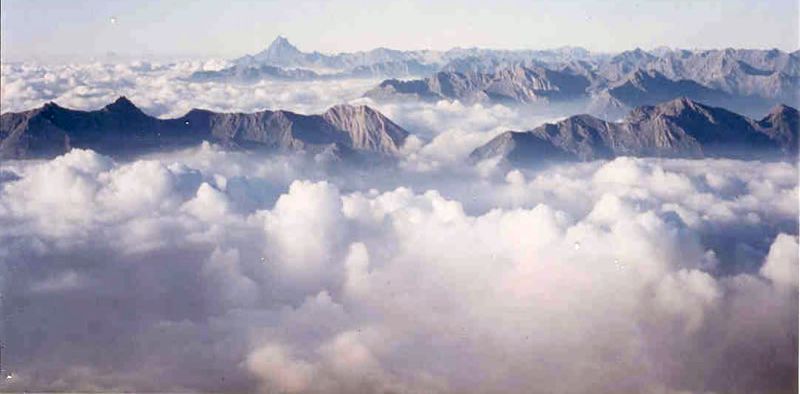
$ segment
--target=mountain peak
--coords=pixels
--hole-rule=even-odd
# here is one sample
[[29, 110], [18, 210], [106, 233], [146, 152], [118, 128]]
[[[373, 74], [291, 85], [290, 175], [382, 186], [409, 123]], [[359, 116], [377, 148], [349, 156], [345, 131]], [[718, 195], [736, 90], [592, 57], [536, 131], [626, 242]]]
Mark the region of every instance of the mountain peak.
[[289, 52], [293, 52], [297, 53], [301, 52], [285, 37], [280, 35], [273, 40], [267, 49], [269, 53], [279, 54], [283, 54]]
[[283, 46], [287, 45], [291, 46], [292, 45], [286, 37], [281, 35], [279, 35], [271, 42], [270, 46]]
[[45, 109], [59, 109], [63, 108], [55, 102], [54, 101], [50, 101], [46, 103], [45, 103], [42, 108]]
[[142, 113], [142, 111], [135, 105], [125, 96], [119, 96], [114, 102], [109, 104], [104, 107], [104, 109], [111, 112], [126, 113]]
[[627, 121], [639, 121], [651, 119], [663, 115], [682, 117], [690, 113], [707, 113], [707, 107], [685, 96], [683, 96], [662, 103], [650, 106], [647, 105], [634, 108], [626, 117]]

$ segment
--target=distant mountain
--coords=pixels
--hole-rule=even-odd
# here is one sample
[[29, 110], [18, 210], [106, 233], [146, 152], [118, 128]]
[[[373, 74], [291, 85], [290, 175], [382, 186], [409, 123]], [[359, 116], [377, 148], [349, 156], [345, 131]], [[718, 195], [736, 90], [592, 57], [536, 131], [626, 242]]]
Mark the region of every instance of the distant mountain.
[[[607, 114], [611, 109], [624, 112], [630, 108], [676, 97], [684, 96], [754, 114], [759, 113], [778, 103], [800, 104], [800, 53], [776, 50], [743, 49], [691, 50], [659, 48], [650, 52], [639, 48], [613, 55], [592, 53], [582, 48], [569, 47], [546, 50], [506, 50], [475, 48], [454, 48], [446, 51], [420, 50], [405, 51], [383, 48], [349, 53], [327, 54], [319, 52], [303, 52], [280, 35], [263, 51], [236, 59], [231, 67], [218, 71], [201, 71], [192, 75], [190, 80], [251, 82], [263, 79], [298, 80], [346, 78], [385, 78], [380, 87], [393, 87], [397, 92], [375, 90], [370, 96], [382, 98], [397, 98], [397, 94], [419, 83], [403, 86], [391, 79], [425, 78], [443, 80], [452, 80], [454, 84], [475, 85], [482, 91], [485, 77], [521, 69], [539, 70], [543, 69], [572, 76], [581, 76], [588, 81], [584, 98], [592, 97], [592, 105], [587, 111], [596, 114]], [[501, 81], [500, 93], [494, 96], [490, 92], [468, 92], [469, 100], [485, 100], [494, 97], [502, 101], [510, 100], [522, 103], [541, 101], [541, 94], [518, 93], [524, 90], [542, 90], [534, 86], [540, 78], [535, 78], [529, 86], [518, 80], [508, 84]], [[662, 87], [652, 86], [642, 90], [642, 101], [621, 97], [620, 86], [641, 73], [652, 76], [655, 72]], [[440, 93], [432, 89], [428, 92], [414, 92], [419, 98], [433, 97]], [[688, 82], [693, 82], [709, 90], [704, 92], [696, 86], [689, 86]], [[722, 93], [735, 100], [719, 101]], [[442, 98], [465, 99], [441, 94]], [[445, 76], [433, 76], [438, 72], [449, 73]], [[608, 92], [616, 87], [618, 92]]]
[[247, 55], [233, 61], [235, 65], [242, 66], [252, 66], [269, 65], [287, 68], [300, 68], [344, 71], [360, 66], [367, 66], [382, 63], [415, 60], [422, 63], [425, 56], [419, 51], [400, 51], [383, 48], [379, 48], [364, 52], [343, 53], [331, 55], [318, 52], [302, 52], [284, 37], [279, 36], [264, 50], [253, 55]]
[[654, 70], [647, 71], [638, 68], [624, 79], [615, 83], [595, 95], [586, 112], [593, 114], [603, 114], [605, 118], [615, 119], [622, 116], [636, 106], [652, 105], [681, 97], [686, 97], [690, 99], [718, 106], [730, 107], [736, 101], [734, 97], [722, 91], [706, 87], [691, 80], [673, 80]]
[[794, 103], [798, 102], [800, 87], [800, 55], [796, 52], [790, 53], [779, 50], [737, 49], [728, 48], [720, 50], [704, 50], [700, 51], [680, 50], [661, 51], [659, 56], [639, 49], [621, 53], [607, 62], [598, 64], [598, 74], [610, 81], [622, 80], [630, 73], [638, 69], [656, 71], [673, 80], [691, 80], [710, 88], [722, 91], [731, 95], [745, 97], [756, 97]]
[[267, 64], [280, 67], [337, 70], [341, 71], [363, 66], [369, 66], [384, 63], [394, 63], [410, 61], [429, 66], [435, 65], [437, 69], [454, 60], [467, 58], [482, 59], [492, 58], [507, 61], [516, 61], [535, 60], [543, 62], [568, 62], [574, 60], [581, 60], [592, 59], [595, 55], [585, 49], [576, 47], [567, 47], [548, 50], [505, 50], [474, 48], [455, 48], [445, 51], [423, 50], [414, 50], [406, 51], [383, 48], [349, 53], [325, 54], [318, 52], [303, 52], [289, 42], [285, 37], [279, 36], [263, 51], [234, 60], [234, 64], [248, 66]]
[[205, 140], [236, 148], [316, 152], [333, 151], [340, 155], [395, 156], [409, 133], [378, 112], [366, 106], [335, 106], [321, 115], [303, 115], [285, 111], [264, 111], [253, 113], [220, 113], [196, 109], [179, 118], [162, 120], [145, 114], [125, 97], [121, 97], [114, 102], [97, 111], [80, 111], [63, 108], [54, 103], [49, 103], [37, 109], [16, 113], [0, 114], [0, 159], [17, 159], [50, 157], [61, 154], [72, 148], [89, 148], [109, 155], [132, 155], [147, 151], [195, 145]]
[[330, 73], [318, 73], [309, 69], [295, 68], [284, 68], [268, 65], [236, 65], [219, 70], [211, 71], [198, 71], [193, 73], [189, 79], [195, 82], [206, 82], [210, 81], [251, 83], [263, 80], [296, 81], [329, 80], [347, 78], [376, 78], [399, 77], [409, 77], [432, 74], [436, 71], [437, 67], [425, 65], [413, 60], [408, 61], [387, 62], [355, 67], [349, 70]]
[[403, 77], [407, 77], [431, 75], [438, 70], [438, 66], [434, 65], [424, 64], [416, 60], [405, 60], [403, 61], [393, 61], [357, 66], [347, 71], [336, 74], [335, 77], [370, 78]]
[[296, 81], [313, 80], [320, 79], [320, 75], [314, 71], [302, 69], [284, 69], [279, 67], [267, 65], [261, 65], [259, 66], [234, 66], [216, 71], [198, 71], [192, 74], [190, 79], [197, 82], [215, 81], [238, 82], [254, 82], [265, 79], [276, 80]]
[[236, 63], [245, 62], [250, 62], [261, 65], [268, 64], [279, 66], [289, 66], [287, 67], [297, 66], [313, 60], [314, 58], [318, 58], [323, 55], [317, 53], [307, 54], [302, 52], [288, 41], [288, 39], [282, 36], [278, 36], [266, 49], [252, 56], [245, 56]]
[[422, 80], [402, 81], [394, 79], [384, 81], [377, 87], [367, 92], [365, 96], [378, 99], [397, 98], [408, 96], [429, 100], [456, 99], [464, 102], [501, 101], [523, 103], [577, 99], [585, 95], [589, 82], [584, 76], [537, 66], [518, 66], [502, 69], [490, 74], [449, 72], [440, 72], [431, 77]]
[[199, 71], [192, 74], [189, 79], [197, 82], [214, 81], [253, 82], [264, 79], [277, 80], [294, 80], [296, 81], [345, 78], [376, 78], [409, 77], [429, 75], [437, 71], [439, 66], [424, 62], [425, 55], [419, 53], [398, 51], [381, 48], [370, 51], [348, 54], [328, 55], [317, 52], [307, 53], [301, 52], [284, 37], [278, 36], [265, 50], [253, 55], [247, 55], [233, 61], [233, 66], [217, 71]]
[[[501, 50], [474, 48], [456, 48], [445, 51], [421, 50], [404, 51], [384, 48], [349, 53], [327, 54], [316, 52], [303, 52], [288, 41], [285, 37], [279, 36], [263, 51], [235, 59], [231, 67], [218, 71], [204, 71], [193, 74], [190, 79], [197, 81], [207, 81], [212, 80], [246, 82], [261, 79], [299, 80], [310, 79], [354, 78], [401, 78], [429, 76], [438, 71], [460, 71], [447, 68], [447, 64], [463, 59], [472, 59], [478, 63], [490, 58], [498, 64], [491, 71], [501, 68], [500, 64], [507, 65], [534, 60], [540, 62], [565, 62], [592, 59], [596, 56], [583, 48], [569, 47], [547, 50]], [[279, 72], [283, 69], [288, 72]]]
[[731, 109], [749, 115], [757, 115], [782, 102], [800, 104], [800, 69], [798, 55], [775, 50], [676, 51], [661, 48], [658, 55], [637, 48], [608, 58], [598, 57], [561, 63], [545, 63], [534, 59], [516, 60], [473, 56], [453, 60], [444, 66], [444, 70], [428, 78], [415, 80], [385, 80], [364, 95], [374, 99], [383, 100], [414, 98], [429, 100], [493, 101], [522, 104], [545, 101], [581, 100], [578, 104], [585, 105], [585, 112], [608, 119], [618, 119], [637, 106], [651, 105], [681, 97]]
[[798, 111], [787, 106], [778, 106], [759, 122], [721, 108], [707, 106], [686, 98], [680, 98], [654, 106], [643, 106], [631, 111], [624, 121], [617, 123], [609, 122], [587, 115], [577, 115], [553, 124], [546, 124], [529, 131], [521, 132], [505, 132], [472, 152], [470, 158], [475, 161], [499, 157], [516, 164], [526, 164], [558, 160], [591, 160], [624, 156], [761, 158], [770, 156], [797, 155]]

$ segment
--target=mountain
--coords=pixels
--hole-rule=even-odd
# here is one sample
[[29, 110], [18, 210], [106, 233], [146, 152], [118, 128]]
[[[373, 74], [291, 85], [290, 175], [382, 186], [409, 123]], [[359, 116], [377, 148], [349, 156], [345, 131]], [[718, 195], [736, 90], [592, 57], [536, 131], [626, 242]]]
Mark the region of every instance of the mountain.
[[424, 64], [416, 60], [411, 60], [397, 61], [393, 61], [357, 66], [345, 72], [337, 74], [337, 77], [369, 78], [409, 77], [431, 75], [437, 71], [438, 67], [435, 65]]
[[422, 64], [414, 60], [387, 62], [358, 66], [348, 70], [330, 73], [318, 73], [309, 69], [297, 68], [283, 68], [266, 64], [256, 65], [236, 65], [219, 70], [211, 71], [197, 71], [190, 75], [189, 80], [196, 82], [206, 82], [210, 81], [227, 82], [237, 82], [250, 83], [265, 80], [298, 81], [323, 80], [329, 80], [345, 78], [378, 78], [401, 77], [412, 77], [431, 74], [437, 71], [436, 67]]
[[758, 125], [767, 132], [771, 139], [779, 142], [785, 149], [786, 153], [793, 155], [797, 155], [798, 151], [798, 130], [800, 127], [798, 110], [785, 105], [777, 105], [770, 111], [768, 115], [758, 122]]
[[575, 99], [583, 96], [590, 82], [583, 76], [536, 66], [524, 66], [518, 65], [488, 74], [478, 73], [440, 72], [431, 77], [420, 80], [402, 81], [394, 79], [384, 81], [377, 87], [367, 92], [365, 96], [378, 99], [400, 98], [409, 96], [428, 100], [451, 99], [466, 102], [495, 101], [525, 103], [545, 101], [554, 101]]
[[429, 75], [437, 71], [439, 67], [423, 61], [424, 56], [416, 52], [408, 52], [379, 48], [368, 52], [346, 53], [334, 55], [328, 55], [317, 52], [307, 53], [300, 51], [284, 37], [278, 36], [265, 50], [253, 55], [248, 55], [234, 60], [232, 66], [216, 71], [199, 71], [192, 74], [190, 80], [198, 82], [215, 81], [238, 82], [253, 82], [264, 79], [277, 80], [291, 80], [296, 81], [345, 78], [377, 78], [410, 77]]
[[265, 64], [275, 66], [292, 68], [322, 69], [343, 71], [362, 66], [369, 66], [384, 63], [395, 63], [409, 61], [428, 66], [434, 66], [439, 69], [447, 63], [457, 59], [471, 58], [476, 59], [497, 59], [504, 62], [534, 60], [545, 62], [566, 62], [574, 60], [583, 60], [592, 59], [596, 56], [585, 49], [576, 47], [567, 47], [548, 50], [505, 50], [474, 48], [455, 48], [445, 51], [423, 50], [413, 50], [405, 51], [386, 48], [378, 48], [367, 51], [361, 51], [348, 53], [328, 54], [317, 52], [303, 52], [289, 42], [285, 37], [279, 36], [264, 50], [253, 55], [247, 55], [233, 61], [236, 65], [249, 66]]
[[191, 80], [197, 82], [217, 81], [232, 82], [255, 82], [265, 79], [277, 80], [298, 81], [313, 80], [320, 79], [320, 75], [314, 71], [303, 69], [284, 69], [279, 67], [267, 65], [261, 65], [257, 66], [234, 66], [215, 71], [198, 71], [193, 73], [190, 77]]
[[615, 83], [594, 96], [586, 112], [594, 114], [603, 114], [607, 118], [615, 119], [622, 116], [633, 108], [639, 106], [655, 104], [681, 97], [686, 97], [693, 100], [720, 106], [728, 106], [735, 101], [733, 97], [722, 91], [706, 87], [692, 80], [673, 80], [654, 70], [647, 71], [638, 68], [621, 81]]
[[238, 65], [268, 65], [284, 67], [296, 67], [300, 64], [304, 64], [310, 61], [316, 54], [306, 54], [302, 52], [289, 42], [288, 39], [282, 36], [277, 36], [266, 49], [253, 55], [247, 55], [233, 61]]
[[344, 72], [360, 66], [369, 66], [384, 63], [391, 63], [407, 61], [415, 61], [419, 63], [426, 64], [424, 51], [402, 51], [383, 48], [379, 48], [368, 51], [350, 53], [324, 54], [316, 51], [308, 53], [301, 51], [288, 41], [285, 37], [279, 36], [264, 50], [253, 55], [247, 55], [233, 61], [236, 66], [255, 66], [268, 65], [286, 68], [300, 68], [331, 72]]
[[51, 157], [65, 152], [72, 148], [88, 148], [106, 154], [123, 156], [162, 149], [189, 146], [209, 141], [236, 148], [318, 152], [333, 150], [343, 155], [390, 157], [396, 155], [409, 133], [378, 112], [366, 106], [337, 105], [320, 115], [303, 115], [285, 111], [264, 111], [253, 113], [219, 113], [195, 108], [180, 118], [160, 119], [145, 114], [124, 96], [97, 111], [80, 111], [63, 108], [52, 102], [36, 109], [17, 113], [0, 114], [0, 159], [17, 159]]
[[194, 73], [189, 79], [196, 81], [225, 81], [248, 82], [261, 79], [300, 80], [311, 79], [356, 78], [404, 78], [429, 76], [438, 71], [460, 71], [442, 67], [460, 59], [473, 59], [463, 62], [466, 68], [478, 68], [467, 65], [472, 61], [480, 63], [487, 59], [497, 63], [492, 68], [492, 72], [509, 65], [533, 61], [542, 62], [565, 62], [594, 59], [596, 56], [583, 48], [567, 47], [548, 50], [500, 50], [476, 48], [456, 48], [445, 51], [423, 50], [404, 51], [384, 48], [349, 53], [327, 54], [319, 52], [303, 52], [291, 43], [285, 37], [279, 36], [260, 52], [234, 59], [231, 67], [218, 71], [203, 71]]
[[731, 95], [745, 97], [756, 97], [794, 103], [798, 101], [798, 91], [800, 87], [800, 56], [796, 52], [790, 53], [775, 49], [768, 50], [727, 48], [711, 50], [670, 50], [662, 51], [657, 55], [639, 49], [622, 53], [605, 62], [598, 65], [598, 74], [610, 81], [622, 80], [630, 73], [638, 69], [656, 71], [673, 80], [692, 80], [706, 87], [722, 91]]
[[[496, 96], [501, 101], [533, 102], [542, 100], [542, 90], [515, 80], [510, 84], [500, 81], [498, 94], [488, 91], [480, 92], [490, 76], [524, 69], [535, 70], [545, 69], [550, 71], [584, 78], [589, 83], [582, 93], [592, 97], [593, 104], [586, 112], [604, 114], [618, 107], [617, 112], [667, 99], [683, 96], [753, 114], [759, 113], [776, 104], [784, 102], [794, 105], [800, 102], [800, 53], [777, 50], [739, 49], [692, 50], [661, 48], [651, 51], [638, 48], [613, 55], [592, 53], [582, 48], [569, 47], [546, 50], [504, 50], [480, 48], [455, 48], [444, 51], [424, 50], [405, 51], [383, 48], [348, 53], [328, 54], [317, 52], [304, 52], [280, 35], [261, 52], [235, 59], [231, 67], [218, 71], [201, 71], [190, 76], [193, 81], [220, 81], [251, 82], [263, 79], [298, 80], [347, 78], [385, 78], [380, 87], [392, 87], [399, 92], [416, 84], [401, 87], [390, 79], [426, 78], [440, 72], [462, 74], [432, 77], [439, 80], [450, 79], [456, 85], [478, 85], [478, 90], [466, 93], [470, 100], [486, 100]], [[658, 82], [673, 81], [659, 93], [649, 89], [642, 94], [650, 97], [643, 101], [627, 100], [607, 91], [638, 77], [640, 73], [658, 73]], [[383, 98], [396, 97], [395, 91], [375, 89], [370, 95]], [[427, 92], [414, 92], [419, 98], [440, 95], [434, 88]], [[724, 93], [735, 100], [720, 101], [716, 97]], [[696, 86], [688, 86], [690, 81], [710, 90], [702, 93]], [[524, 93], [525, 89], [541, 91], [534, 94]], [[463, 76], [481, 81], [464, 81]], [[466, 98], [443, 95], [442, 98]]]
[[704, 105], [686, 98], [679, 98], [654, 106], [642, 106], [635, 109], [620, 123], [609, 122], [587, 115], [577, 115], [553, 124], [545, 124], [532, 130], [523, 132], [505, 132], [472, 152], [470, 158], [475, 161], [496, 157], [500, 157], [516, 164], [529, 164], [543, 161], [566, 160], [590, 160], [623, 156], [757, 158], [773, 156], [797, 155], [798, 111], [787, 106], [778, 106], [759, 122], [721, 108]]

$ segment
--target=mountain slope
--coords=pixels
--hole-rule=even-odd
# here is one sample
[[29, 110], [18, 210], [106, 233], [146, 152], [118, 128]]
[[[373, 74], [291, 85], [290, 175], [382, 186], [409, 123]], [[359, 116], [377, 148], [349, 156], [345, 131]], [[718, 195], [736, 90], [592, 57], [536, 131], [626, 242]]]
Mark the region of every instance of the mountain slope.
[[232, 147], [318, 152], [332, 147], [339, 151], [391, 157], [397, 154], [408, 133], [378, 112], [366, 106], [355, 107], [344, 105], [333, 107], [322, 115], [303, 115], [285, 111], [264, 111], [253, 113], [219, 113], [196, 109], [179, 118], [163, 120], [146, 115], [125, 97], [121, 97], [114, 102], [97, 111], [79, 111], [67, 109], [50, 102], [38, 109], [17, 113], [5, 113], [0, 116], [0, 158], [15, 159], [49, 157], [63, 153], [73, 147], [88, 148], [112, 155], [128, 155], [153, 150], [194, 145], [206, 140]]
[[[758, 158], [773, 155], [797, 155], [798, 114], [796, 110], [785, 106], [778, 107], [759, 122], [720, 108], [706, 106], [684, 97], [653, 106], [636, 107], [621, 123], [609, 122], [587, 115], [577, 115], [553, 124], [546, 124], [526, 132], [506, 132], [473, 151], [470, 158], [477, 161], [498, 156], [519, 164], [566, 158], [574, 160], [589, 160], [619, 156], [704, 157]], [[558, 156], [548, 150], [560, 152]]]
[[588, 113], [601, 115], [609, 119], [615, 119], [622, 116], [635, 107], [646, 105], [652, 105], [682, 97], [718, 106], [729, 107], [737, 107], [740, 102], [744, 104], [743, 100], [734, 97], [722, 91], [709, 88], [691, 80], [673, 80], [656, 71], [646, 71], [638, 69], [620, 81], [615, 83], [599, 93], [593, 96], [587, 109]]
[[673, 80], [691, 80], [706, 87], [724, 92], [734, 96], [747, 97], [755, 97], [793, 103], [797, 103], [800, 86], [800, 56], [796, 53], [789, 53], [778, 50], [738, 49], [729, 48], [709, 50], [670, 50], [662, 52], [658, 56], [642, 50], [626, 51], [598, 65], [598, 73], [608, 81], [621, 81], [630, 73], [638, 69], [658, 72]]
[[422, 80], [402, 81], [393, 79], [384, 81], [377, 87], [367, 92], [365, 96], [378, 99], [413, 97], [425, 99], [451, 99], [469, 102], [492, 101], [526, 103], [544, 101], [568, 100], [582, 97], [590, 83], [585, 77], [562, 71], [552, 70], [544, 67], [515, 65], [489, 74], [479, 73], [440, 72], [431, 77]]

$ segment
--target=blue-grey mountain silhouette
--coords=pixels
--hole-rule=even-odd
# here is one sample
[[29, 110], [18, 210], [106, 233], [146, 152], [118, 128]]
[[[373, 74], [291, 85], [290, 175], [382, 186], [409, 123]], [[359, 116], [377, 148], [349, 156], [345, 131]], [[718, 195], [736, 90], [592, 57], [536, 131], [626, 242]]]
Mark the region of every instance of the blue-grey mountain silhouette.
[[124, 96], [97, 111], [80, 111], [63, 108], [52, 102], [36, 109], [17, 113], [5, 113], [0, 116], [0, 158], [13, 159], [51, 157], [65, 152], [72, 148], [88, 148], [111, 155], [128, 155], [163, 149], [188, 146], [208, 141], [235, 148], [284, 150], [317, 152], [332, 148], [342, 154], [359, 154], [381, 156], [395, 156], [409, 133], [378, 112], [366, 106], [337, 105], [320, 115], [302, 115], [287, 111], [264, 111], [253, 113], [219, 113], [198, 109], [192, 110], [182, 117], [171, 119], [160, 119], [147, 115]]

